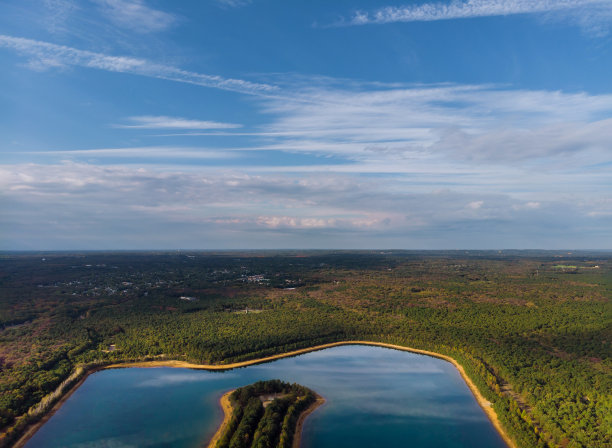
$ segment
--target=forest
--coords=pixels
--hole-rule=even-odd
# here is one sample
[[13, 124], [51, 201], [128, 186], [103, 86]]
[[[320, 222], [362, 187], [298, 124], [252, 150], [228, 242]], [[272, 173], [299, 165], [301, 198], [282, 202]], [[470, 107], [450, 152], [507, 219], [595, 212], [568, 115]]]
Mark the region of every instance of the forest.
[[521, 447], [608, 447], [612, 445], [612, 303], [612, 253], [606, 252], [519, 251], [388, 251], [172, 252], [2, 253], [0, 257], [0, 444], [7, 447], [61, 395], [56, 389], [62, 384], [65, 390], [89, 369], [112, 363], [140, 360], [168, 359], [220, 364], [256, 358], [329, 342], [356, 340], [385, 342], [442, 353], [457, 360], [493, 407], [507, 433]]

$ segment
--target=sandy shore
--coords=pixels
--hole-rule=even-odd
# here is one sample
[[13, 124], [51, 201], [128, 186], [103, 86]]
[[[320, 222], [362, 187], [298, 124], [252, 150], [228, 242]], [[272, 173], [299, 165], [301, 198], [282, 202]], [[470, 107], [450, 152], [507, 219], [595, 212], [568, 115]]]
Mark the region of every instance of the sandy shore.
[[[195, 364], [183, 361], [166, 360], [121, 363], [106, 365], [103, 369], [141, 367], [162, 367], [185, 368], [217, 371], [233, 369], [267, 362], [333, 347], [345, 345], [367, 345], [384, 347], [404, 351], [427, 355], [448, 361], [454, 365], [472, 392], [475, 398], [509, 448], [517, 448], [517, 446], [503, 429], [496, 414], [491, 405], [482, 395], [476, 386], [467, 375], [461, 365], [454, 359], [448, 356], [434, 352], [387, 343], [364, 341], [343, 341], [320, 345], [247, 361], [218, 365]], [[39, 422], [31, 427], [18, 441], [16, 447], [22, 447], [40, 426], [47, 421], [50, 417], [76, 389], [93, 371], [86, 374], [53, 408], [50, 413]]]
[[301, 443], [301, 439], [303, 430], [303, 426], [306, 419], [310, 414], [325, 403], [325, 399], [321, 396], [317, 394], [317, 400], [303, 412], [301, 414], [296, 424], [292, 446], [292, 448], [299, 448]]
[[223, 410], [224, 414], [224, 418], [221, 424], [207, 446], [207, 448], [214, 448], [219, 440], [223, 434], [231, 418], [233, 412], [233, 408], [229, 399], [229, 397], [234, 390], [231, 390], [222, 395], [220, 399], [220, 404]]

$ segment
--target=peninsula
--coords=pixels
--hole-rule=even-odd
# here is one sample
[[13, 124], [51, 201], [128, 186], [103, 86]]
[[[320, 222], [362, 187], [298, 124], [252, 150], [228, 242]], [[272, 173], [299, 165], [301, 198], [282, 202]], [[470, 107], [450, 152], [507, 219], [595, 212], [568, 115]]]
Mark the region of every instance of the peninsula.
[[324, 403], [324, 399], [306, 387], [296, 384], [291, 384], [278, 380], [258, 381], [251, 385], [242, 387], [226, 393], [221, 397], [221, 404], [225, 414], [223, 422], [209, 444], [207, 448], [247, 448], [251, 447], [270, 448], [285, 448], [298, 447], [304, 418]]

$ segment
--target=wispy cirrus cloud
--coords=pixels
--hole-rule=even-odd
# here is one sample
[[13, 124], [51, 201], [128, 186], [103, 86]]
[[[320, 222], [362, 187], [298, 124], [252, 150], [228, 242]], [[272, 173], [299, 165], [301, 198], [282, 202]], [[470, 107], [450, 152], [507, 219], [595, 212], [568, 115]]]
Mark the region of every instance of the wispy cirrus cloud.
[[[367, 86], [348, 89], [320, 86], [298, 91], [298, 100], [283, 98], [263, 99], [262, 107], [274, 118], [264, 128], [264, 136], [272, 141], [268, 149], [341, 155], [373, 165], [383, 160], [399, 169], [410, 169], [422, 164], [430, 166], [444, 164], [447, 158], [468, 163], [475, 161], [489, 165], [513, 163], [548, 159], [549, 167], [565, 161], [567, 165], [577, 167], [574, 156], [588, 153], [580, 163], [604, 162], [609, 160], [612, 140], [612, 95], [512, 89], [505, 87], [482, 85], [447, 85], [392, 86], [388, 88]], [[306, 96], [308, 101], [300, 100]]]
[[[599, 153], [593, 160], [597, 163], [606, 161], [604, 156], [610, 149], [610, 120], [612, 116], [612, 95], [523, 90], [486, 85], [420, 85], [343, 83], [335, 85], [327, 80], [312, 79], [309, 85], [302, 80], [295, 86], [277, 86], [191, 72], [175, 67], [153, 63], [145, 59], [107, 55], [34, 40], [0, 35], [0, 47], [9, 48], [29, 58], [29, 64], [35, 68], [76, 66], [156, 78], [260, 96], [259, 107], [272, 120], [248, 135], [267, 140], [250, 144], [253, 149], [299, 152], [346, 156], [355, 160], [384, 161], [391, 163], [450, 155], [457, 159], [493, 162], [518, 161], [593, 150]], [[220, 131], [238, 128], [239, 124], [165, 116], [136, 116], [117, 126], [129, 128], [184, 130], [215, 130]]]
[[217, 4], [218, 4], [223, 7], [230, 8], [234, 8], [241, 7], [247, 5], [251, 3], [251, 0], [216, 0]]
[[196, 120], [178, 117], [160, 116], [135, 116], [128, 119], [129, 124], [118, 124], [113, 127], [132, 129], [168, 129], [189, 130], [220, 129], [233, 129], [243, 127], [239, 124], [229, 123], [225, 123], [213, 121]]
[[159, 32], [167, 29], [177, 21], [176, 17], [166, 12], [149, 7], [143, 0], [93, 0], [98, 6], [104, 16], [117, 26], [135, 31], [141, 33]]
[[601, 25], [602, 21], [610, 21], [612, 17], [612, 3], [607, 0], [474, 0], [460, 1], [456, 0], [449, 3], [436, 2], [417, 5], [385, 7], [371, 12], [359, 11], [341, 24], [348, 25], [382, 24], [398, 22], [417, 22], [515, 15], [524, 14], [560, 14], [559, 18], [572, 19], [588, 30], [600, 33], [604, 31]]
[[67, 32], [68, 28], [67, 23], [68, 19], [79, 9], [77, 4], [72, 0], [44, 0], [42, 5], [43, 7], [39, 13], [42, 13], [45, 17], [43, 21], [44, 27], [53, 33]]
[[31, 12], [33, 17], [40, 17], [41, 24], [52, 33], [70, 33], [75, 32], [67, 25], [70, 21], [73, 28], [79, 22], [86, 23], [88, 28], [93, 28], [98, 33], [103, 31], [102, 24], [106, 27], [110, 24], [116, 28], [114, 31], [121, 29], [142, 34], [148, 34], [163, 31], [171, 27], [180, 20], [175, 15], [147, 5], [146, 0], [88, 0], [84, 1], [70, 0], [43, 0], [43, 9]]
[[[271, 120], [247, 136], [267, 140], [249, 143], [252, 149], [337, 155], [370, 164], [363, 169], [369, 172], [375, 169], [402, 169], [428, 159], [430, 165], [449, 155], [456, 160], [495, 163], [514, 162], [591, 151], [592, 163], [604, 163], [610, 150], [610, 120], [612, 116], [612, 95], [514, 89], [488, 85], [424, 85], [336, 83], [316, 78], [281, 87], [190, 72], [179, 68], [157, 64], [144, 59], [107, 55], [33, 40], [0, 35], [0, 47], [10, 48], [28, 57], [35, 68], [77, 66], [164, 79], [260, 96], [259, 107]], [[238, 124], [164, 116], [137, 116], [118, 126], [144, 129], [223, 130], [238, 128]]]
[[275, 91], [276, 87], [271, 85], [199, 73], [181, 69], [176, 67], [155, 63], [145, 59], [121, 56], [114, 56], [41, 41], [4, 35], [0, 35], [0, 47], [9, 48], [29, 58], [28, 64], [31, 68], [41, 70], [52, 68], [77, 66], [114, 72], [125, 73], [214, 88], [248, 94], [263, 94]]
[[85, 157], [89, 158], [93, 157], [99, 159], [105, 158], [114, 159], [124, 159], [126, 158], [148, 160], [150, 161], [160, 159], [164, 160], [173, 159], [231, 159], [237, 157], [238, 153], [233, 151], [227, 151], [205, 148], [178, 146], [146, 146], [142, 147], [102, 148], [64, 150], [38, 151], [25, 152], [26, 154], [67, 158], [81, 158]]

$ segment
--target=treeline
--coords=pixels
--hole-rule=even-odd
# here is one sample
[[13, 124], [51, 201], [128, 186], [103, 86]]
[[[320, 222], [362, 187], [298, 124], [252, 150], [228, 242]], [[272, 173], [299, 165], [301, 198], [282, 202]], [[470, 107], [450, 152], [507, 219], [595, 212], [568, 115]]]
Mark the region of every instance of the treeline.
[[216, 444], [216, 448], [291, 448], [295, 435], [296, 425], [300, 415], [316, 401], [316, 396], [313, 391], [301, 385], [285, 383], [279, 380], [270, 380], [255, 383], [235, 390], [230, 396], [233, 412], [225, 431]]

